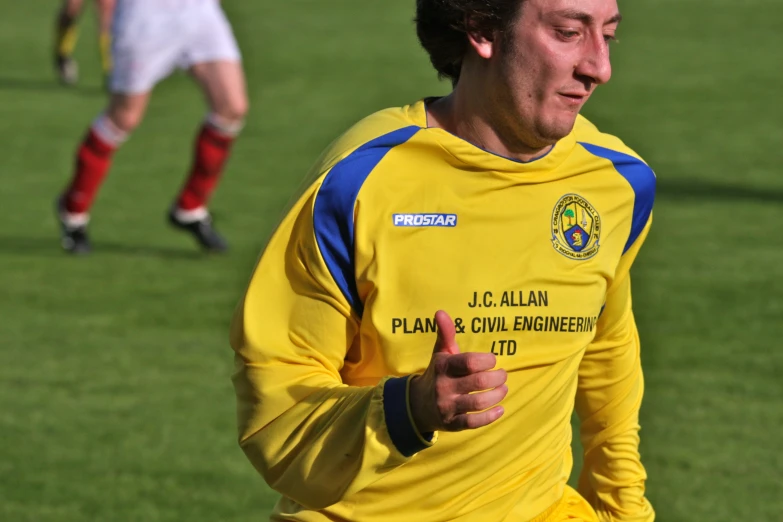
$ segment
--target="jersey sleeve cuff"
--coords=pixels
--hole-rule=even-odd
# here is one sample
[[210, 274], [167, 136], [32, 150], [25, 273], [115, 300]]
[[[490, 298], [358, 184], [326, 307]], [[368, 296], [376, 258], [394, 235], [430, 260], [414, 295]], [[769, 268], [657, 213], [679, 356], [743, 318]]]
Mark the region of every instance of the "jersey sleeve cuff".
[[384, 412], [387, 428], [392, 442], [401, 454], [409, 458], [418, 452], [431, 446], [434, 442], [435, 436], [434, 432], [420, 434], [413, 422], [409, 402], [409, 387], [412, 376], [388, 379], [384, 385], [383, 396]]

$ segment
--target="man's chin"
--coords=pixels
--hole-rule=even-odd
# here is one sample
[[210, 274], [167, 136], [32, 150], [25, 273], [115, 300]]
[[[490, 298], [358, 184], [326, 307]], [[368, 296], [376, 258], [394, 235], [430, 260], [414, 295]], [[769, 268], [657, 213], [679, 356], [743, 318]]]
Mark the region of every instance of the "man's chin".
[[578, 113], [572, 113], [574, 114], [567, 117], [562, 117], [539, 126], [539, 138], [548, 145], [551, 145], [562, 139], [570, 134], [574, 127], [576, 119]]

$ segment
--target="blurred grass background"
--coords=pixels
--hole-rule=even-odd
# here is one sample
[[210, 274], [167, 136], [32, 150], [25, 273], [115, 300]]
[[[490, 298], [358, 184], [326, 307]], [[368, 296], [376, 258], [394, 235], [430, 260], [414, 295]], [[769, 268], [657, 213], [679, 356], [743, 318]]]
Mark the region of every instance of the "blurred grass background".
[[[414, 37], [412, 0], [383, 2], [292, 0], [284, 2], [224, 2], [244, 53], [252, 110], [213, 206], [216, 218], [234, 248], [227, 257], [206, 257], [164, 224], [165, 213], [187, 170], [194, 131], [205, 111], [199, 93], [184, 75], [175, 75], [157, 87], [146, 121], [121, 150], [93, 212], [94, 256], [76, 259], [60, 254], [53, 212], [53, 199], [70, 175], [73, 152], [86, 127], [103, 105], [93, 13], [85, 15], [78, 51], [83, 81], [72, 90], [58, 86], [51, 69], [51, 34], [57, 2], [1, 2], [0, 41], [0, 174], [0, 521], [86, 521], [264, 520], [275, 499], [236, 446], [231, 354], [226, 340], [229, 317], [265, 240], [319, 152], [351, 123], [378, 109], [448, 92], [448, 85], [438, 82]], [[625, 17], [614, 52], [615, 78], [597, 93], [584, 112], [602, 129], [620, 136], [655, 168], [660, 183], [653, 231], [634, 269], [635, 307], [642, 336], [647, 390], [643, 412], [642, 453], [649, 472], [648, 491], [662, 522], [783, 522], [783, 458], [777, 451], [783, 417], [783, 243], [778, 222], [783, 206], [783, 108], [778, 92], [783, 82], [778, 0], [658, 0], [654, 2], [620, 2]]]

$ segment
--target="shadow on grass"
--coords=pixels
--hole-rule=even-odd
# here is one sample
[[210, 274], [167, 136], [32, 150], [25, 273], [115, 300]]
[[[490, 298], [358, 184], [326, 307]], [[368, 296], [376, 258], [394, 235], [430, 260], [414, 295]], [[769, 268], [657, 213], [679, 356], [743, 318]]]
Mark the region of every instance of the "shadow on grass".
[[91, 84], [79, 84], [72, 86], [64, 86], [55, 79], [53, 74], [52, 79], [38, 78], [26, 78], [0, 77], [0, 91], [28, 91], [44, 92], [53, 91], [72, 92], [81, 95], [87, 96], [106, 95], [106, 92], [102, 86]]
[[699, 199], [717, 201], [754, 201], [770, 203], [783, 202], [783, 189], [769, 189], [729, 185], [695, 180], [658, 180], [657, 194], [664, 200], [686, 200]]
[[[84, 257], [111, 255], [144, 258], [177, 259], [197, 260], [209, 257], [210, 255], [194, 248], [185, 248], [138, 245], [108, 241], [98, 241], [93, 243], [93, 252]], [[34, 237], [0, 236], [0, 255], [26, 255], [53, 257], [80, 257], [67, 254], [61, 250], [57, 237], [46, 238]]]

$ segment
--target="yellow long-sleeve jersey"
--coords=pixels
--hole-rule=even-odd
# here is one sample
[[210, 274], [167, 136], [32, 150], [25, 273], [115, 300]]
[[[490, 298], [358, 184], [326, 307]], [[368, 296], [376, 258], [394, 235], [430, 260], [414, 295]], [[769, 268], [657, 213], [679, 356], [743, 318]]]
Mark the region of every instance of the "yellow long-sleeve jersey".
[[[525, 163], [491, 154], [441, 129], [427, 127], [424, 100], [413, 105], [381, 111], [358, 123], [324, 152], [313, 173], [315, 180], [280, 224], [261, 257], [232, 325], [240, 443], [249, 459], [280, 497], [272, 521], [530, 521], [560, 500], [572, 467], [570, 417], [575, 408], [581, 418], [585, 465], [579, 488], [603, 521], [653, 521], [654, 513], [644, 494], [645, 472], [639, 457], [638, 416], [643, 390], [639, 341], [632, 311], [629, 270], [649, 228], [655, 188], [654, 172], [618, 139], [600, 132], [584, 118], [544, 157]], [[418, 434], [409, 416], [407, 380], [427, 367], [436, 337], [434, 314], [440, 308], [455, 319], [460, 351], [492, 352], [509, 375], [504, 417], [487, 427], [455, 433]]]

